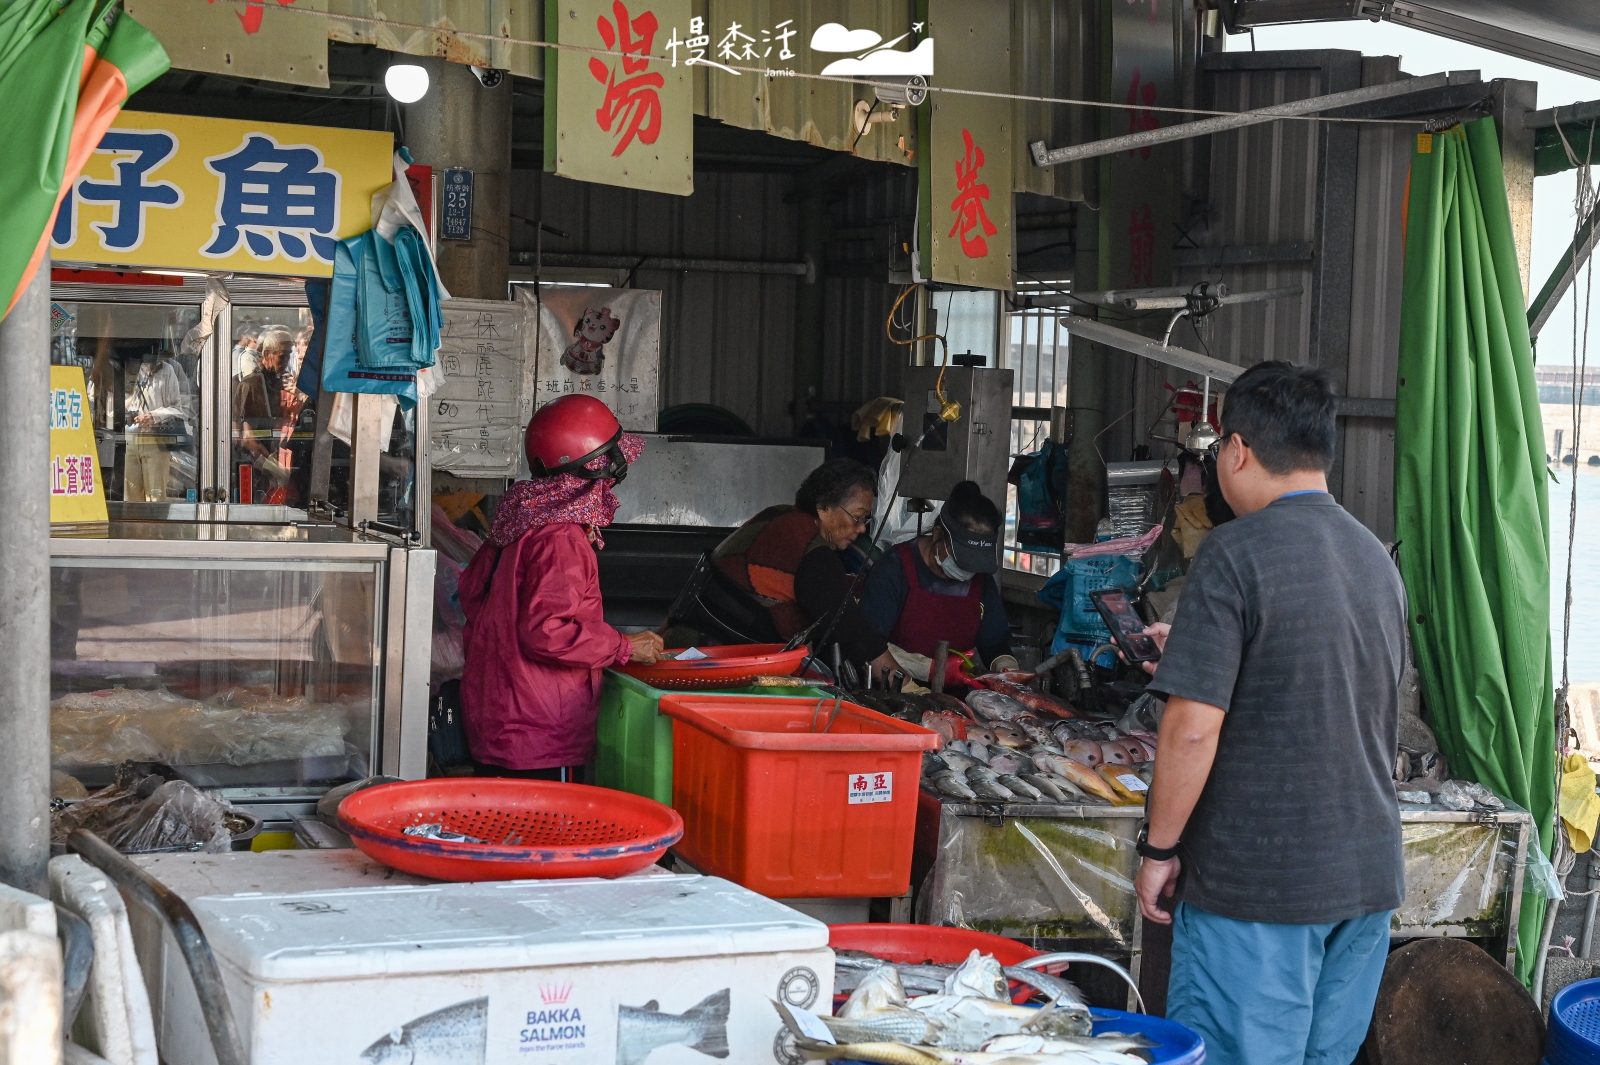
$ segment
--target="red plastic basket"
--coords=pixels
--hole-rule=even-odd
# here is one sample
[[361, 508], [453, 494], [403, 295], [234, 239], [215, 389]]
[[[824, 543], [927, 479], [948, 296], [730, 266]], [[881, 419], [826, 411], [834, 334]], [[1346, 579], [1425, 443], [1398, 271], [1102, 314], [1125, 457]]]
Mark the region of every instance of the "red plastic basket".
[[888, 961], [913, 965], [924, 964], [955, 965], [965, 961], [973, 949], [992, 955], [1003, 965], [1014, 966], [1042, 952], [1012, 939], [978, 931], [951, 927], [889, 923], [830, 925], [830, 947], [836, 950], [855, 950], [873, 954]]
[[[497, 778], [441, 778], [379, 785], [352, 794], [341, 803], [337, 820], [358, 848], [377, 861], [409, 873], [447, 881], [482, 881], [532, 878], [619, 877], [652, 865], [683, 833], [683, 820], [675, 811], [653, 800], [609, 789], [576, 784]], [[445, 830], [488, 840], [484, 845], [404, 835], [404, 827], [439, 822]]]
[[[617, 670], [656, 688], [674, 690], [700, 690], [747, 685], [759, 676], [789, 676], [797, 672], [809, 651], [804, 646], [787, 652], [781, 644], [753, 644], [704, 647], [698, 648], [707, 658], [682, 662], [665, 658], [656, 663], [617, 666]], [[669, 654], [684, 649], [669, 649]]]
[[661, 697], [659, 712], [673, 718], [673, 806], [685, 817], [686, 835], [674, 852], [702, 873], [722, 877], [771, 898], [900, 896], [909, 889], [922, 751], [938, 749], [937, 734], [851, 703], [815, 698], [761, 698], [672, 694]]

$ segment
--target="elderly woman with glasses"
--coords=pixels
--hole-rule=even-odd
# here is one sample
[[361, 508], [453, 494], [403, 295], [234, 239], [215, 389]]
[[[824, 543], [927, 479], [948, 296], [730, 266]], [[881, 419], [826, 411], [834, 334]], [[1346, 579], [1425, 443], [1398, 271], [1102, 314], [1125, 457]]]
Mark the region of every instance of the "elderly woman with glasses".
[[761, 605], [771, 624], [771, 634], [784, 641], [814, 625], [808, 637], [814, 651], [821, 652], [823, 643], [839, 643], [842, 658], [853, 663], [869, 663], [882, 671], [894, 668], [885, 639], [863, 617], [856, 602], [861, 591], [856, 578], [848, 572], [840, 554], [867, 533], [874, 506], [877, 477], [871, 469], [851, 459], [836, 459], [817, 467], [800, 485], [793, 504], [770, 507], [753, 517], [716, 549], [712, 563], [719, 574]]

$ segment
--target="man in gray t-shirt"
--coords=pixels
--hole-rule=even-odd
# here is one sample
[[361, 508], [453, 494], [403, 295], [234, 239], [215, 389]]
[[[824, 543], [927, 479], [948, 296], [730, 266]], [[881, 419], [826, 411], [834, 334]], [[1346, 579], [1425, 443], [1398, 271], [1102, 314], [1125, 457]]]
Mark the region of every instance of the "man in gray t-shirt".
[[[1334, 399], [1324, 372], [1268, 361], [1242, 374], [1227, 392], [1217, 466], [1220, 489], [1238, 517], [1212, 531], [1194, 559], [1173, 624], [1151, 629], [1164, 651], [1149, 688], [1167, 694], [1137, 885], [1141, 910], [1149, 920], [1175, 924], [1168, 1016], [1202, 1032], [1211, 1065], [1349, 1065], [1366, 1033], [1386, 954], [1390, 913], [1404, 898], [1399, 815], [1391, 774], [1397, 739], [1398, 688], [1404, 647], [1405, 599], [1402, 581], [1379, 541], [1327, 494], [1326, 474], [1335, 452]], [[1158, 903], [1176, 889], [1180, 902], [1171, 916]]]

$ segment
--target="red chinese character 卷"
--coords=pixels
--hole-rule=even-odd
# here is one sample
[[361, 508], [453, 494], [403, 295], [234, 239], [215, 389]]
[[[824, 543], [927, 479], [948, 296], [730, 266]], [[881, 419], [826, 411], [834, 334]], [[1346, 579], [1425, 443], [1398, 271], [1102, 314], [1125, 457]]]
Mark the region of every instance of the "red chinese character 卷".
[[590, 73], [606, 87], [605, 99], [595, 115], [600, 128], [617, 136], [619, 142], [613, 152], [614, 157], [622, 155], [636, 137], [645, 144], [654, 144], [662, 129], [662, 107], [658, 90], [665, 86], [662, 74], [648, 72], [652, 42], [659, 25], [655, 14], [648, 10], [632, 18], [622, 0], [615, 0], [613, 7], [615, 23], [603, 16], [597, 19], [597, 27], [607, 50], [620, 50], [623, 80], [618, 81], [616, 68], [593, 56], [589, 61]]
[[966, 154], [955, 162], [958, 193], [950, 205], [957, 218], [949, 236], [959, 236], [962, 251], [968, 258], [983, 258], [989, 254], [985, 235], [992, 236], [999, 231], [987, 215], [984, 203], [990, 196], [988, 185], [978, 181], [980, 171], [984, 164], [984, 152], [974, 142], [970, 131], [964, 128], [962, 134]]

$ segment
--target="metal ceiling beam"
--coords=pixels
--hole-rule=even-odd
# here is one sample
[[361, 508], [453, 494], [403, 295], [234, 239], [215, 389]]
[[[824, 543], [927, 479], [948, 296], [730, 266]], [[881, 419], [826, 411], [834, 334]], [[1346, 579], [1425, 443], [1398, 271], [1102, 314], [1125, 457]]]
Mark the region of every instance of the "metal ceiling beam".
[[1467, 80], [1478, 80], [1478, 71], [1439, 73], [1294, 101], [1236, 114], [1219, 116], [1051, 150], [1040, 140], [1029, 145], [1035, 166], [1046, 167], [1127, 151], [1143, 149], [1153, 145], [1222, 132], [1283, 118], [1301, 116], [1440, 88]]
[[1066, 315], [1059, 319], [1062, 326], [1073, 336], [1098, 343], [1229, 384], [1244, 372], [1245, 368], [1181, 348], [1164, 346], [1152, 339], [1075, 315]]
[[1537, 129], [1554, 127], [1558, 121], [1563, 124], [1587, 123], [1592, 120], [1600, 119], [1600, 100], [1569, 104], [1527, 113], [1524, 117], [1523, 123], [1525, 128]]

